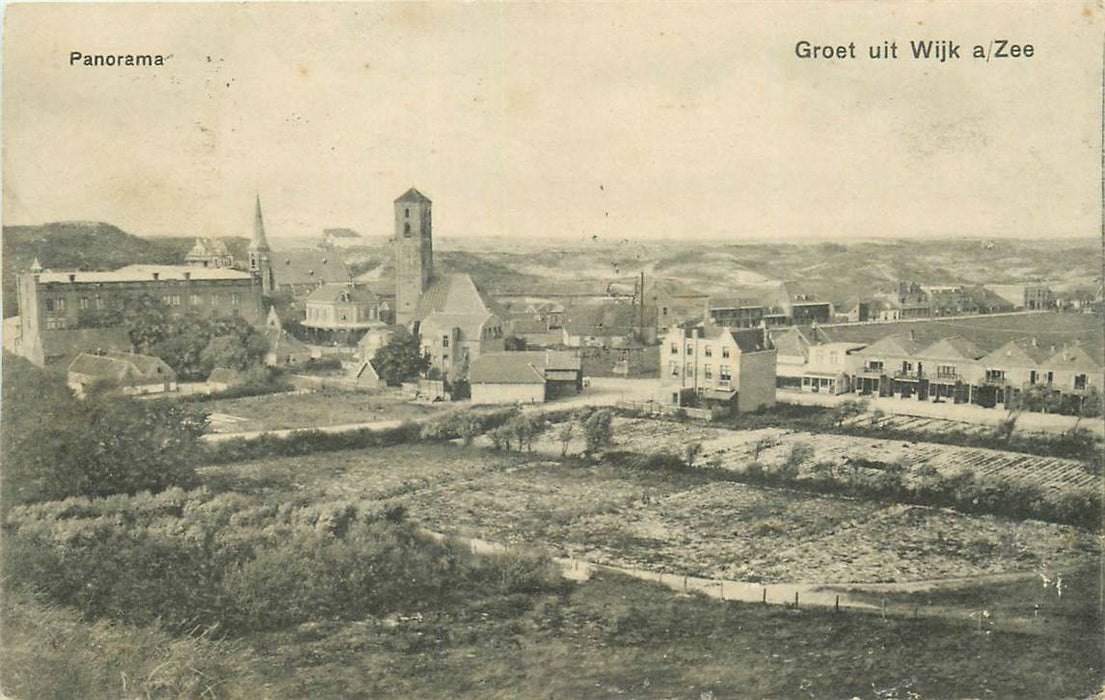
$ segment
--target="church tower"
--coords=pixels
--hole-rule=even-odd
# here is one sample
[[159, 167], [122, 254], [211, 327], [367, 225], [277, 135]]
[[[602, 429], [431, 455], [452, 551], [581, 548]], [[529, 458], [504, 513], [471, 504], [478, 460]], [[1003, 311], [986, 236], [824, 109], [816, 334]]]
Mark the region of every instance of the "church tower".
[[413, 187], [394, 201], [395, 213], [395, 234], [392, 242], [394, 253], [396, 288], [396, 323], [406, 325], [414, 321], [419, 300], [432, 278], [432, 243], [431, 200]]
[[271, 260], [271, 251], [265, 236], [260, 200], [258, 194], [256, 202], [253, 238], [248, 249], [249, 267], [250, 273], [262, 283], [262, 294], [271, 295], [275, 289], [275, 283], [274, 272]]

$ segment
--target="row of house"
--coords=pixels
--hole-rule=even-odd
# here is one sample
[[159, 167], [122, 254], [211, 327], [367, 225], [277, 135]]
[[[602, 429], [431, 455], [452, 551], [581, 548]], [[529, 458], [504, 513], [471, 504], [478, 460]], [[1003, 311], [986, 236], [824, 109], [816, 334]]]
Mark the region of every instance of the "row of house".
[[835, 394], [854, 392], [861, 394], [976, 404], [989, 407], [1013, 402], [1025, 388], [1036, 386], [1076, 403], [1090, 393], [1102, 391], [1105, 366], [1100, 350], [1095, 352], [1080, 344], [1045, 346], [1030, 338], [1012, 339], [988, 351], [965, 337], [951, 335], [922, 344], [909, 332], [888, 334], [872, 342], [834, 341], [824, 329], [815, 328], [806, 330], [792, 329], [776, 334], [774, 341], [778, 354], [778, 388]]

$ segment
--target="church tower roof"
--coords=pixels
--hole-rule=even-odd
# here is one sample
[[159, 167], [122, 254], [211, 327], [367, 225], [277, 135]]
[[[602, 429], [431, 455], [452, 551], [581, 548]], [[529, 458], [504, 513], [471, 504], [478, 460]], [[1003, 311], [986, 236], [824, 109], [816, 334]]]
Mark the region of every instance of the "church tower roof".
[[267, 242], [264, 229], [260, 199], [258, 193], [256, 201], [253, 238], [250, 245], [250, 250], [263, 251], [268, 251], [270, 248]]
[[394, 201], [396, 202], [429, 203], [432, 201], [416, 189], [417, 188], [412, 187], [401, 196]]

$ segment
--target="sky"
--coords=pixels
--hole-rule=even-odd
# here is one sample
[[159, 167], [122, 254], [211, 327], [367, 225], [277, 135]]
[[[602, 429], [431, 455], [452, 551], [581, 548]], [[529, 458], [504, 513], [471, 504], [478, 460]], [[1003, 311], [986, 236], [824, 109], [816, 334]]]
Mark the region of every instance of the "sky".
[[[255, 192], [261, 195], [269, 238], [316, 235], [328, 227], [349, 227], [371, 237], [391, 234], [393, 200], [413, 185], [434, 200], [434, 236], [498, 236], [521, 239], [706, 239], [720, 241], [902, 237], [1061, 238], [1098, 235], [1101, 225], [1102, 15], [1093, 3], [606, 3], [477, 3], [8, 5], [5, 16], [3, 56], [3, 216], [5, 225], [68, 220], [107, 221], [137, 235], [249, 235]], [[172, 55], [161, 68], [70, 66], [69, 52]], [[962, 59], [940, 63], [909, 59], [910, 39], [959, 42]], [[1032, 58], [974, 60], [970, 48], [996, 39], [1034, 44]], [[819, 44], [856, 44], [856, 60], [799, 60], [794, 45], [804, 39]], [[871, 61], [865, 46], [897, 41], [898, 61]]]

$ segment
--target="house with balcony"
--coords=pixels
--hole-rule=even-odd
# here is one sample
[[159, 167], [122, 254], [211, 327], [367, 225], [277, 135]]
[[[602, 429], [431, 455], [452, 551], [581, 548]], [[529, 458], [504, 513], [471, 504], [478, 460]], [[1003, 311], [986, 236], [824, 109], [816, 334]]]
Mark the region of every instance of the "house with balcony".
[[724, 406], [742, 412], [775, 405], [776, 377], [776, 351], [764, 329], [737, 329], [708, 325], [671, 328], [661, 344], [659, 402], [675, 406]]
[[855, 353], [859, 358], [860, 365], [854, 379], [854, 389], [861, 394], [884, 396], [899, 395], [905, 397], [915, 395], [920, 383], [916, 355], [920, 347], [910, 332], [885, 336]]
[[942, 402], [967, 403], [971, 398], [971, 387], [977, 383], [982, 375], [979, 361], [986, 353], [969, 340], [959, 336], [942, 338], [919, 350], [916, 355], [916, 365], [919, 381], [918, 398]]
[[979, 359], [981, 375], [972, 387], [971, 402], [987, 407], [992, 407], [999, 403], [1008, 404], [1026, 386], [1041, 383], [1052, 384], [1055, 378], [1053, 370], [1046, 369], [1045, 365], [1050, 353], [1047, 349], [1039, 346], [1031, 339], [1019, 339], [1010, 341]]

